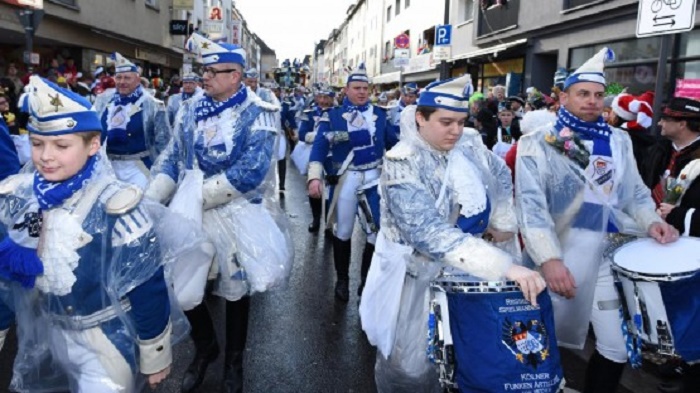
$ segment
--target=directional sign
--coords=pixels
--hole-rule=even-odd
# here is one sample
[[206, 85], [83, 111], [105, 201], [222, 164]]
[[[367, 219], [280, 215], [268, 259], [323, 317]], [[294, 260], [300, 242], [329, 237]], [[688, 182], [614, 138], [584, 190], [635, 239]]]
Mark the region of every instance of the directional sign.
[[435, 40], [434, 45], [437, 46], [451, 45], [452, 25], [438, 25], [435, 29]]
[[404, 49], [408, 49], [410, 46], [410, 37], [406, 34], [399, 34], [395, 39], [395, 48]]
[[692, 30], [694, 26], [696, 5], [696, 0], [640, 0], [638, 13], [636, 37], [643, 37], [683, 32]]

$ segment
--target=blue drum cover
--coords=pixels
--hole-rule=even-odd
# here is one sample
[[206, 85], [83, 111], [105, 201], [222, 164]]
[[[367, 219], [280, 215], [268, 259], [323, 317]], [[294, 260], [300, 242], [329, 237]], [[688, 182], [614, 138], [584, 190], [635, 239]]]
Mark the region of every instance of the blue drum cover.
[[469, 294], [447, 293], [451, 331], [454, 345], [456, 369], [456, 380], [460, 392], [481, 392], [554, 393], [558, 391], [563, 378], [563, 373], [554, 328], [554, 319], [551, 300], [546, 290], [537, 297], [539, 307], [534, 307], [518, 292], [479, 294]]
[[686, 361], [696, 361], [700, 359], [700, 272], [688, 278], [670, 282], [659, 282], [662, 297], [673, 337], [673, 341], [676, 352]]

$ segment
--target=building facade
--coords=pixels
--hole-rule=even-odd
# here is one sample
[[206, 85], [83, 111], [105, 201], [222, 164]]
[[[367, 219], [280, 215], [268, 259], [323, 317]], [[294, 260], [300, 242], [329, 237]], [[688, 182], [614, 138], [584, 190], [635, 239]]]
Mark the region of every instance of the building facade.
[[[484, 91], [497, 84], [507, 85], [509, 94], [522, 94], [529, 85], [548, 92], [553, 84], [553, 76], [558, 67], [574, 70], [604, 45], [616, 52], [616, 61], [607, 67], [606, 78], [629, 88], [634, 94], [654, 89], [662, 37], [635, 38], [639, 0], [449, 0], [449, 21], [452, 26], [451, 52], [448, 60], [449, 76], [459, 76], [469, 72], [477, 90]], [[435, 26], [444, 23], [444, 2], [433, 0], [358, 0], [350, 9], [343, 24], [331, 33], [324, 49], [326, 55], [324, 70], [326, 77], [342, 82], [342, 67], [363, 59], [375, 84], [389, 87], [406, 82], [416, 82], [422, 86], [437, 78], [439, 62], [433, 60]], [[679, 80], [700, 80], [700, 29], [667, 37], [670, 49], [666, 64], [666, 77], [662, 94], [666, 97], [672, 95]], [[394, 66], [395, 51], [394, 39], [400, 34], [407, 34], [410, 40], [408, 64], [400, 69]]]

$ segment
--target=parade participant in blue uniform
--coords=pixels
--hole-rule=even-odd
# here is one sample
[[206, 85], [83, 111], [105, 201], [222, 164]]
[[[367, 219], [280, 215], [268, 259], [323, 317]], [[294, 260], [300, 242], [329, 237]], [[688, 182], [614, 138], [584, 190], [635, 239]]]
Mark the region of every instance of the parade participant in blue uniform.
[[[32, 145], [33, 172], [10, 177], [0, 184], [0, 221], [8, 230], [8, 235], [0, 244], [0, 278], [14, 283], [14, 297], [26, 307], [17, 308], [19, 349], [12, 387], [40, 391], [131, 392], [140, 390], [138, 374], [145, 374], [153, 388], [169, 374], [172, 360], [171, 343], [171, 306], [164, 274], [162, 249], [156, 229], [162, 207], [142, 200], [140, 190], [115, 178], [100, 143], [101, 123], [88, 100], [36, 76], [31, 76], [24, 107], [31, 119], [28, 124]], [[68, 376], [69, 386], [53, 386], [54, 379], [42, 379], [46, 364], [32, 364], [50, 357], [57, 368]], [[0, 327], [6, 327], [8, 314], [0, 310]], [[38, 372], [25, 372], [34, 368]]]
[[523, 136], [518, 143], [515, 178], [516, 197], [520, 227], [528, 257], [542, 271], [552, 297], [557, 338], [560, 346], [583, 349], [591, 324], [595, 333], [596, 349], [588, 364], [584, 393], [616, 392], [629, 354], [621, 326], [620, 300], [615, 287], [609, 258], [603, 258], [604, 249], [620, 234], [650, 236], [663, 244], [676, 240], [679, 233], [657, 215], [650, 191], [643, 183], [636, 166], [631, 141], [627, 133], [606, 124], [602, 117], [605, 89], [604, 62], [614, 59], [614, 54], [606, 47], [566, 78], [560, 98], [561, 106], [555, 123], [544, 124], [536, 131]]
[[418, 87], [416, 83], [407, 83], [400, 90], [401, 96], [397, 105], [393, 107], [389, 110], [389, 115], [391, 123], [395, 128], [395, 131], [398, 136], [399, 130], [401, 113], [407, 106], [414, 105], [418, 97]]
[[125, 58], [120, 54], [115, 52], [112, 57], [115, 62], [116, 82], [116, 91], [105, 108], [95, 107], [101, 119], [102, 125], [106, 133], [107, 152], [118, 178], [122, 180], [136, 185], [143, 189], [147, 188], [150, 167], [157, 157], [167, 144], [171, 136], [165, 105], [144, 90], [140, 83], [140, 76], [137, 66]]
[[[315, 140], [318, 128], [322, 115], [333, 107], [335, 94], [329, 87], [323, 86], [319, 86], [316, 92], [315, 103], [312, 107], [304, 111], [300, 119], [299, 132], [299, 142], [295, 149], [304, 150], [298, 154], [306, 154], [305, 161], [304, 167], [299, 169], [302, 174], [306, 174], [309, 160], [310, 148]], [[323, 207], [321, 198], [308, 197], [312, 213], [312, 222], [308, 228], [309, 232], [316, 233], [320, 227], [321, 218]]]
[[286, 88], [283, 97], [281, 101], [281, 120], [283, 129], [287, 135], [288, 139], [298, 139], [297, 130], [297, 122], [295, 117], [296, 115], [294, 108], [296, 103], [293, 100], [292, 90]]
[[[286, 177], [286, 171], [287, 139], [282, 132], [282, 122], [280, 112], [276, 112], [275, 117], [280, 131], [277, 138], [275, 155], [277, 159], [278, 187], [280, 192], [280, 196], [284, 196]], [[259, 71], [255, 68], [250, 68], [245, 73], [245, 77], [244, 82], [247, 87], [264, 101], [279, 108], [281, 105], [276, 95], [269, 89], [259, 86]]]
[[337, 280], [335, 288], [335, 297], [342, 301], [349, 301], [349, 271], [351, 252], [351, 238], [355, 221], [355, 217], [358, 213], [368, 236], [362, 258], [361, 281], [357, 294], [361, 293], [372, 256], [379, 223], [379, 198], [377, 187], [385, 149], [389, 149], [397, 142], [396, 137], [390, 128], [385, 111], [369, 104], [369, 83], [364, 64], [362, 63], [349, 76], [346, 84], [347, 96], [342, 105], [329, 111], [322, 116], [311, 153], [308, 176], [308, 192], [312, 198], [321, 198], [323, 194], [323, 165], [330, 151], [332, 155], [333, 164], [337, 169], [333, 178], [326, 177], [326, 181], [332, 184], [338, 182], [328, 214], [328, 227], [334, 228], [333, 249]]
[[[195, 33], [188, 42], [188, 49], [199, 53], [205, 66], [203, 72], [205, 94], [185, 102], [176, 121], [175, 136], [153, 167], [153, 179], [147, 192], [147, 197], [163, 202], [182, 193], [199, 193], [202, 198], [202, 227], [216, 247], [216, 255], [209, 277], [215, 279], [213, 293], [225, 299], [226, 338], [224, 383], [223, 392], [239, 392], [243, 391], [243, 355], [247, 339], [250, 293], [266, 291], [284, 283], [290, 272], [293, 255], [290, 238], [274, 192], [272, 162], [278, 130], [274, 114], [280, 109], [263, 101], [242, 83], [246, 53], [240, 46], [213, 42]], [[182, 383], [182, 392], [193, 392], [203, 381], [207, 367], [218, 355], [219, 349], [211, 316], [206, 304], [202, 303], [186, 313], [192, 327], [191, 335], [196, 349], [195, 357], [185, 373]], [[198, 189], [182, 187], [198, 177]]]
[[16, 174], [20, 169], [20, 164], [18, 155], [15, 146], [5, 122], [1, 117], [0, 119], [0, 181], [11, 175]]
[[169, 123], [173, 128], [176, 115], [180, 107], [182, 102], [188, 100], [201, 91], [197, 84], [199, 77], [196, 73], [186, 73], [182, 79], [182, 91], [169, 97], [167, 104], [167, 110]]
[[[441, 270], [454, 268], [484, 280], [499, 280], [504, 277], [518, 282], [526, 299], [535, 304], [538, 295], [545, 287], [543, 278], [535, 272], [518, 265], [518, 255], [503, 251], [497, 244], [506, 249], [513, 249], [517, 225], [513, 204], [510, 172], [503, 162], [485, 148], [476, 130], [465, 131], [464, 126], [468, 113], [468, 96], [462, 95], [464, 85], [470, 82], [470, 76], [431, 83], [421, 95], [417, 106], [409, 106], [403, 111], [401, 125], [401, 141], [387, 154], [380, 183], [382, 198], [382, 222], [371, 274], [388, 275], [368, 282], [360, 307], [363, 327], [372, 343], [379, 346], [375, 376], [379, 392], [439, 392], [437, 375], [426, 354], [429, 286]], [[396, 282], [399, 290], [393, 293], [379, 283]], [[482, 239], [482, 234], [490, 234], [495, 244]], [[387, 312], [379, 316], [375, 310]], [[393, 308], [384, 308], [388, 304], [394, 304]]]

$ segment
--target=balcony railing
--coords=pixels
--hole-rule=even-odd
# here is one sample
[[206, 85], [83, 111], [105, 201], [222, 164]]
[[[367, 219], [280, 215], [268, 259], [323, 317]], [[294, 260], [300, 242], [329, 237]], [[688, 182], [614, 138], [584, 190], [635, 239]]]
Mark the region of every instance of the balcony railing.
[[483, 10], [479, 9], [479, 16], [478, 37], [485, 36], [485, 35], [518, 25], [518, 19], [520, 0], [509, 0], [506, 6], [494, 7], [487, 10]]

